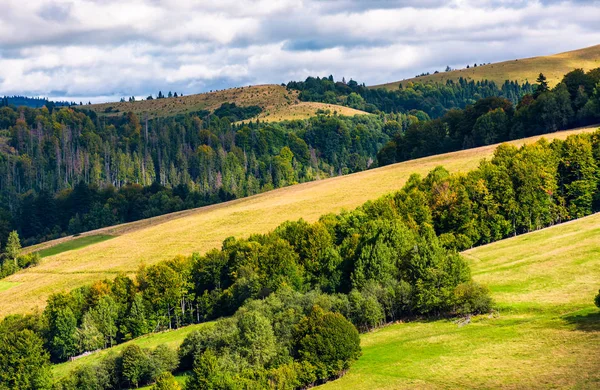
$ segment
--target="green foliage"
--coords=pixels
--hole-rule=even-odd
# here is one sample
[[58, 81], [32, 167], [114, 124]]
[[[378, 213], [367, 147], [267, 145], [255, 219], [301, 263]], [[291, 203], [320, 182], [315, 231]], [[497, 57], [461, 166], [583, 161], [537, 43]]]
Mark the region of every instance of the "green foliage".
[[594, 300], [595, 305], [599, 308], [600, 308], [600, 289]]
[[312, 309], [310, 314], [300, 321], [295, 330], [295, 348], [300, 358], [317, 367], [322, 373], [320, 378], [327, 378], [349, 368], [350, 363], [360, 357], [360, 341], [357, 329], [339, 313], [327, 313], [317, 306]]
[[231, 378], [229, 377], [219, 369], [218, 359], [212, 350], [209, 349], [201, 354], [196, 356], [192, 372], [186, 383], [185, 390], [200, 389], [207, 390], [228, 389], [233, 388], [233, 384]]
[[148, 355], [137, 345], [133, 344], [128, 346], [122, 351], [121, 362], [121, 368], [123, 377], [131, 386], [136, 387], [141, 383], [148, 374], [150, 363]]
[[155, 382], [160, 386], [168, 386], [159, 388], [171, 388], [173, 379], [171, 372], [175, 371], [178, 367], [177, 351], [163, 345], [159, 345], [152, 351], [144, 349], [135, 344], [129, 344], [119, 354], [113, 353], [106, 356], [96, 364], [79, 366], [55, 385], [59, 389], [112, 389], [123, 388], [123, 386], [134, 387]]
[[44, 311], [44, 316], [47, 323], [47, 329], [45, 337], [50, 355], [53, 361], [63, 361], [70, 357], [75, 356], [77, 352], [77, 318], [74, 312], [75, 306], [75, 302], [72, 296], [62, 293], [51, 295], [48, 300], [46, 308]]
[[473, 282], [467, 282], [457, 286], [455, 290], [455, 297], [456, 301], [455, 306], [455, 312], [458, 314], [468, 314], [472, 313], [475, 314], [486, 313], [491, 310], [493, 302], [489, 295], [487, 287], [479, 285]]
[[[367, 169], [372, 163], [378, 150], [389, 138], [382, 130], [384, 119], [377, 116], [312, 118], [306, 121], [236, 124], [231, 122], [256, 113], [257, 107], [241, 107], [225, 103], [214, 115], [204, 112], [147, 120], [130, 113], [98, 119], [95, 113], [65, 108], [51, 112], [44, 108], [38, 109], [23, 108], [19, 111], [6, 107], [0, 111], [0, 123], [7, 123], [10, 148], [0, 151], [0, 177], [7, 179], [0, 182], [0, 243], [5, 244], [11, 230], [18, 231], [25, 245], [108, 226], [243, 197], [296, 183]], [[44, 256], [63, 250], [72, 249], [68, 243], [44, 252]], [[77, 150], [81, 158], [69, 158], [73, 150]], [[76, 242], [83, 245], [93, 239], [83, 238]], [[393, 113], [388, 119], [398, 119]]]
[[48, 389], [52, 388], [52, 375], [50, 369], [48, 352], [43, 348], [43, 342], [41, 338], [29, 329], [10, 331], [4, 329], [0, 329], [0, 388], [29, 390]]
[[498, 95], [486, 97], [470, 104], [461, 110], [455, 109], [448, 111], [437, 120], [424, 122], [420, 121], [412, 123], [407, 129], [390, 134], [393, 138], [378, 152], [378, 164], [383, 165], [415, 158], [516, 139], [541, 134], [549, 133], [573, 127], [597, 123], [600, 118], [600, 106], [597, 99], [598, 93], [596, 76], [598, 69], [585, 73], [579, 69], [568, 73], [554, 89], [549, 90], [543, 74], [538, 80], [539, 85], [533, 95], [525, 94], [515, 107], [516, 101], [502, 98]]
[[21, 245], [18, 233], [16, 231], [12, 231], [9, 235], [7, 241], [4, 251], [4, 253], [7, 259], [16, 263], [21, 251]]
[[394, 91], [381, 88], [376, 89], [370, 88], [351, 79], [348, 83], [342, 82], [334, 82], [333, 77], [325, 78], [309, 77], [304, 81], [297, 82], [293, 81], [287, 84], [287, 88], [300, 91], [299, 99], [305, 101], [314, 101], [344, 105], [369, 112], [401, 112], [421, 116], [420, 121], [425, 117], [437, 118], [441, 116], [447, 111], [454, 108], [461, 108], [479, 99], [493, 96], [506, 98], [516, 104], [523, 95], [534, 92], [534, 87], [528, 83], [521, 85], [512, 81], [506, 81], [503, 85], [499, 86], [492, 81], [468, 81], [462, 77], [458, 81], [450, 80], [445, 83], [410, 83]]
[[170, 372], [163, 372], [157, 377], [154, 386], [150, 389], [155, 390], [181, 390], [181, 387]]

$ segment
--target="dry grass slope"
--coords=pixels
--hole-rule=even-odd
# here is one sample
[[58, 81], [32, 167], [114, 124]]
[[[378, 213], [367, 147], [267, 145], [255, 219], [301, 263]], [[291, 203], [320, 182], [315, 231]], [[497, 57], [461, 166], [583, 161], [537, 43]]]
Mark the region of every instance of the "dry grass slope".
[[87, 105], [80, 108], [91, 110], [101, 115], [121, 115], [126, 112], [131, 112], [143, 116], [147, 114], [148, 118], [170, 116], [205, 110], [212, 111], [227, 102], [236, 104], [240, 106], [260, 106], [264, 111], [258, 116], [261, 120], [270, 121], [276, 121], [290, 119], [305, 119], [316, 114], [317, 109], [330, 109], [331, 112], [336, 111], [341, 115], [367, 114], [364, 112], [341, 106], [299, 102], [298, 97], [298, 91], [291, 91], [280, 85], [258, 85], [253, 86], [233, 88], [225, 90], [172, 98], [157, 99], [132, 102], [116, 102]]
[[[22, 313], [43, 307], [48, 296], [54, 292], [71, 289], [98, 279], [109, 278], [120, 272], [131, 274], [142, 264], [150, 264], [176, 256], [206, 251], [220, 246], [223, 240], [229, 236], [244, 237], [254, 233], [268, 232], [286, 220], [304, 219], [314, 221], [324, 214], [357, 207], [367, 201], [399, 189], [412, 173], [426, 174], [436, 166], [442, 165], [453, 172], [465, 172], [476, 168], [480, 160], [491, 156], [496, 146], [483, 147], [405, 162], [346, 176], [296, 185], [247, 198], [95, 231], [88, 234], [106, 234], [119, 236], [110, 240], [44, 258], [39, 266], [22, 271], [5, 279], [6, 282], [18, 282], [12, 287], [0, 292], [0, 318], [11, 313]], [[546, 139], [565, 138], [569, 135], [594, 130], [590, 128], [567, 131], [546, 135]], [[528, 139], [510, 142], [516, 145], [533, 142], [542, 137], [533, 137]]]
[[398, 89], [399, 84], [405, 85], [410, 82], [437, 82], [444, 83], [448, 80], [458, 80], [461, 76], [469, 81], [491, 80], [501, 85], [506, 80], [534, 83], [541, 71], [548, 79], [550, 86], [556, 85], [566, 73], [577, 68], [588, 70], [600, 67], [600, 44], [591, 47], [553, 55], [506, 61], [467, 69], [463, 69], [420, 77], [375, 86], [371, 88], [385, 88], [393, 90]]

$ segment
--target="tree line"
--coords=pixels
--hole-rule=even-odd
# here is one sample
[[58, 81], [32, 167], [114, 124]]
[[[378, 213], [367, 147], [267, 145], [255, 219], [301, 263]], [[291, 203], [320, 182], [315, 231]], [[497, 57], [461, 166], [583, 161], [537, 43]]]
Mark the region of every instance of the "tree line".
[[442, 153], [553, 132], [565, 129], [593, 124], [600, 122], [600, 67], [586, 73], [579, 69], [569, 72], [555, 88], [549, 89], [545, 77], [541, 73], [534, 93], [524, 95], [517, 105], [505, 98], [497, 97], [490, 97], [482, 99], [462, 110], [454, 109], [447, 112], [443, 117], [427, 122], [412, 123], [407, 130], [399, 130], [378, 154], [378, 165], [382, 165]]
[[369, 88], [353, 80], [338, 82], [334, 81], [333, 76], [321, 78], [309, 77], [304, 81], [292, 81], [287, 84], [287, 88], [300, 91], [299, 99], [305, 101], [313, 101], [344, 105], [369, 112], [406, 113], [413, 111], [420, 111], [432, 118], [438, 118], [444, 115], [448, 110], [463, 108], [487, 97], [502, 97], [516, 104], [522, 96], [534, 92], [533, 86], [527, 82], [523, 84], [508, 80], [499, 87], [495, 82], [486, 80], [480, 81], [468, 81], [461, 77], [457, 81], [449, 80], [445, 83], [410, 83], [406, 85], [400, 84], [398, 90], [390, 90], [382, 88]]
[[[486, 288], [472, 282], [468, 265], [456, 251], [581, 217], [600, 210], [600, 133], [582, 134], [549, 143], [544, 140], [518, 148], [506, 144], [499, 147], [491, 160], [481, 162], [479, 168], [466, 174], [451, 174], [439, 167], [423, 178], [414, 174], [400, 191], [367, 203], [353, 211], [325, 215], [313, 224], [302, 220], [285, 222], [272, 232], [243, 239], [227, 238], [220, 247], [205, 254], [182, 257], [140, 268], [135, 279], [122, 275], [71, 291], [51, 295], [42, 314], [6, 317], [3, 337], [24, 337], [51, 362], [60, 362], [83, 352], [112, 346], [150, 332], [232, 316], [221, 325], [191, 335], [180, 350], [182, 369], [191, 369], [195, 381], [233, 384], [243, 380], [273, 383], [273, 377], [287, 372], [300, 386], [321, 381], [341, 373], [348, 363], [324, 363], [316, 358], [306, 370], [299, 368], [312, 353], [300, 353], [298, 339], [323, 339], [308, 333], [301, 337], [293, 336], [312, 315], [317, 323], [335, 323], [345, 330], [344, 317], [362, 332], [398, 319], [487, 312], [492, 304]], [[253, 306], [272, 305], [273, 309], [261, 308], [250, 322], [262, 329], [246, 328], [241, 319]], [[249, 353], [245, 337], [264, 337], [274, 342], [255, 342], [257, 349]], [[7, 342], [7, 351], [0, 354], [23, 359]], [[289, 307], [276, 300], [288, 300], [304, 309], [282, 310]], [[288, 328], [279, 323], [284, 319], [291, 321]], [[326, 315], [338, 318], [325, 321], [319, 317]], [[320, 341], [306, 343], [317, 349]], [[306, 327], [316, 331], [319, 326]]]

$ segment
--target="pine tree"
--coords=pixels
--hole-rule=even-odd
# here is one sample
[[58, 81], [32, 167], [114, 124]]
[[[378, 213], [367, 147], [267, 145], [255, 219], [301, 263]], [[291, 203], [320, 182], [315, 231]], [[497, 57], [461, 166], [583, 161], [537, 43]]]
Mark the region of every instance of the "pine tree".
[[8, 259], [14, 261], [15, 265], [17, 265], [17, 260], [20, 254], [21, 250], [21, 246], [19, 236], [16, 231], [12, 231], [8, 237], [7, 242], [4, 253]]
[[536, 98], [540, 95], [545, 92], [548, 92], [549, 90], [547, 79], [543, 74], [544, 73], [540, 73], [536, 81], [538, 84], [537, 88], [534, 94], [534, 98]]

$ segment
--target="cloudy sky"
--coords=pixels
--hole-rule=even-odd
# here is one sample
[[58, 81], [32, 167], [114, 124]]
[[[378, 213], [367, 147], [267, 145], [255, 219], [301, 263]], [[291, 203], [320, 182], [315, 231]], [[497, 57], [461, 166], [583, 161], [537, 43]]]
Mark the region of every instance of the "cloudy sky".
[[71, 0], [0, 0], [0, 95], [19, 94], [76, 100], [106, 101], [125, 96], [145, 96], [171, 90], [188, 94], [236, 86], [263, 83], [277, 83], [303, 79], [310, 75], [352, 78], [370, 85], [411, 77], [418, 73], [470, 64], [549, 54], [600, 44], [600, 1], [520, 0], [370, 0]]

